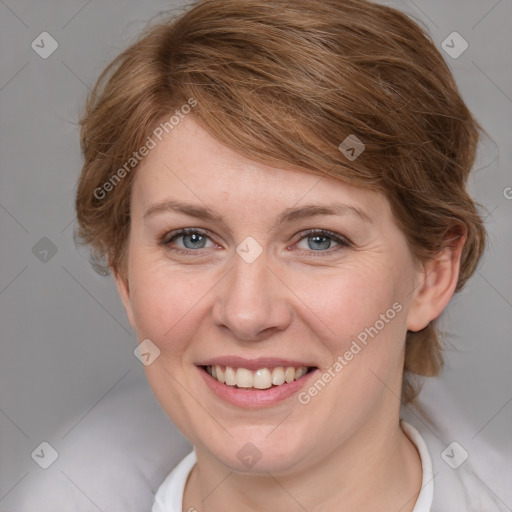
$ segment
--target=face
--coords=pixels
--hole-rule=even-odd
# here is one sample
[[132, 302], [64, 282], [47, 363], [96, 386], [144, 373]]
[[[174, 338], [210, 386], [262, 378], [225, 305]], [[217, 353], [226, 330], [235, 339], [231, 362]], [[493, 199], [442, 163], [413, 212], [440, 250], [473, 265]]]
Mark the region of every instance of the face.
[[131, 323], [140, 341], [149, 339], [161, 352], [145, 369], [148, 381], [164, 410], [199, 451], [235, 470], [250, 471], [244, 456], [262, 457], [253, 470], [283, 473], [321, 461], [362, 432], [398, 412], [406, 331], [414, 321], [413, 291], [420, 278], [417, 265], [383, 195], [343, 184], [335, 179], [271, 167], [250, 161], [217, 142], [188, 117], [145, 158], [137, 172], [131, 199], [131, 228], [128, 245], [127, 282], [116, 278]]

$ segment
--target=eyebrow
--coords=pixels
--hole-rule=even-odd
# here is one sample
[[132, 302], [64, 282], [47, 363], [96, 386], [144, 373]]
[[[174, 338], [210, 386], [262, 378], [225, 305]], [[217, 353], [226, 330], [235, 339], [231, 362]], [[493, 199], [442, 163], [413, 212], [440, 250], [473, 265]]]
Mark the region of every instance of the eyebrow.
[[[337, 203], [322, 205], [311, 204], [298, 207], [289, 208], [283, 211], [278, 217], [275, 225], [280, 225], [287, 222], [292, 222], [315, 216], [326, 215], [335, 215], [339, 216], [348, 215], [353, 215], [368, 223], [373, 223], [372, 219], [362, 210], [356, 206]], [[172, 200], [163, 202], [153, 205], [144, 213], [143, 217], [146, 218], [164, 212], [178, 213], [204, 220], [225, 223], [224, 218], [209, 207]]]

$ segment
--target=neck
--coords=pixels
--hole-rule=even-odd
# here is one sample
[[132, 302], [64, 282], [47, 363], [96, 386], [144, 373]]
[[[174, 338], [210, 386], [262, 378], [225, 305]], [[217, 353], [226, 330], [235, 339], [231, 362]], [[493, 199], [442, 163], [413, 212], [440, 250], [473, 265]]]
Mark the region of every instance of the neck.
[[331, 452], [317, 464], [310, 466], [305, 471], [282, 474], [244, 474], [234, 472], [201, 449], [196, 448], [198, 462], [192, 471], [185, 490], [183, 510], [237, 512], [273, 510], [305, 510], [319, 512], [336, 510], [340, 512], [388, 510], [412, 511], [420, 490], [422, 475], [420, 459], [416, 449], [399, 426], [398, 415], [391, 415], [387, 417], [368, 423], [346, 442]]

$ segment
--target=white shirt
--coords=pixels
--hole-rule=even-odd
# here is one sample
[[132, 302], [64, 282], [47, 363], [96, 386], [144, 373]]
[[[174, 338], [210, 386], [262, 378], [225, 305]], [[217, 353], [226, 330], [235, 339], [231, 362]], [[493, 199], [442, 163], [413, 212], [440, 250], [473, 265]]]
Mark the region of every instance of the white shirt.
[[[182, 512], [183, 502], [183, 496], [187, 479], [197, 460], [194, 450], [184, 458], [166, 478], [157, 490], [154, 503], [151, 512]], [[417, 448], [421, 461], [423, 475], [421, 489], [414, 508], [412, 512], [431, 512], [431, 508], [433, 500], [434, 486], [434, 478], [431, 458], [427, 446], [425, 442], [417, 430], [411, 425], [405, 421], [401, 421], [402, 428], [405, 433]]]

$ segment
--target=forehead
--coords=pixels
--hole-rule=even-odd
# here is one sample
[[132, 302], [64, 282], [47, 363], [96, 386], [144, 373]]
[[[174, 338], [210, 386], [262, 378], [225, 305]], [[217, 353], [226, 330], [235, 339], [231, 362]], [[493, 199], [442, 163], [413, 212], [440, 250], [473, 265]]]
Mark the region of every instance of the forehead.
[[159, 202], [171, 199], [209, 205], [216, 210], [221, 210], [234, 202], [248, 210], [253, 204], [255, 213], [300, 204], [341, 203], [351, 205], [367, 212], [375, 212], [377, 216], [390, 214], [388, 202], [382, 194], [347, 184], [328, 176], [320, 176], [302, 171], [278, 168], [255, 162], [237, 153], [219, 142], [189, 117], [183, 121], [159, 143], [143, 160], [137, 171], [132, 197], [132, 207], [140, 212]]

